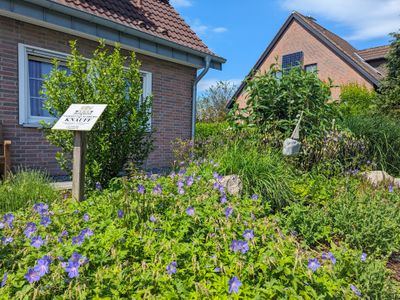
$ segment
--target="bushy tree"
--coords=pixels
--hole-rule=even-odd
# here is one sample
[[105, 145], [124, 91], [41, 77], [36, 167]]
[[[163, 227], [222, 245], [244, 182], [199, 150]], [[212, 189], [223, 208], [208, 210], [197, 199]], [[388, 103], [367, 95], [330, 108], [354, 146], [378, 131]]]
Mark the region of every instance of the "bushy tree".
[[396, 33], [391, 33], [393, 39], [391, 43], [391, 49], [387, 57], [387, 75], [385, 79], [382, 83], [380, 88], [381, 96], [379, 99], [379, 106], [384, 113], [392, 115], [400, 116], [400, 30]]
[[367, 114], [372, 112], [376, 112], [376, 105], [377, 93], [373, 90], [370, 89], [365, 86], [361, 86], [355, 83], [351, 83], [341, 87], [340, 104], [340, 110], [345, 114], [357, 115], [362, 114]]
[[202, 122], [217, 122], [225, 120], [228, 111], [226, 107], [227, 102], [231, 99], [237, 88], [235, 84], [229, 81], [219, 81], [214, 85], [213, 85], [205, 91], [198, 101], [197, 112], [197, 119]]
[[[108, 104], [107, 108], [87, 137], [86, 176], [88, 186], [92, 188], [97, 181], [106, 186], [108, 181], [122, 171], [125, 164], [130, 160], [139, 166], [147, 156], [152, 146], [152, 142], [149, 124], [151, 101], [151, 97], [142, 97], [142, 82], [139, 69], [140, 64], [132, 51], [130, 60], [122, 55], [119, 45], [115, 45], [114, 49], [110, 50], [102, 41], [91, 59], [87, 59], [78, 52], [76, 42], [71, 43], [71, 54], [68, 58], [66, 64], [68, 71], [58, 68], [59, 62], [54, 61], [55, 66], [44, 82], [43, 92], [46, 99], [45, 105], [52, 116], [57, 117], [64, 113], [72, 103], [91, 104]], [[73, 131], [55, 131], [47, 129], [45, 133], [49, 142], [59, 148], [56, 158], [64, 170], [71, 172], [71, 155], [73, 148]], [[50, 128], [51, 123], [44, 127]]]
[[301, 113], [304, 113], [301, 125], [302, 133], [306, 135], [318, 135], [326, 128], [330, 127], [336, 114], [336, 105], [331, 103], [331, 93], [330, 91], [331, 83], [322, 82], [314, 72], [307, 72], [299, 67], [295, 67], [290, 70], [282, 71], [277, 64], [273, 64], [268, 72], [256, 75], [247, 82], [247, 104], [245, 109], [239, 109], [237, 104], [231, 113], [233, 124], [242, 124], [255, 127], [265, 133], [272, 133], [279, 132], [289, 136], [295, 127]]

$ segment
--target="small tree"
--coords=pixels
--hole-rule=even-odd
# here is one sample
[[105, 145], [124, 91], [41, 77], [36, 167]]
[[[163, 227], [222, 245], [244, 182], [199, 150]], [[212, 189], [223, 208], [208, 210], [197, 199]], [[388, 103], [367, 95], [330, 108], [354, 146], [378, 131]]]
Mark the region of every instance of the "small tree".
[[[43, 94], [46, 98], [45, 106], [53, 117], [57, 117], [64, 113], [69, 106], [74, 103], [99, 104], [107, 104], [108, 106], [88, 136], [88, 147], [86, 157], [86, 178], [88, 187], [93, 187], [97, 181], [106, 186], [110, 179], [117, 175], [128, 161], [132, 161], [139, 166], [147, 156], [152, 147], [152, 142], [149, 125], [151, 98], [142, 98], [142, 82], [139, 70], [140, 65], [133, 52], [129, 60], [121, 54], [119, 45], [115, 46], [113, 51], [109, 51], [102, 41], [91, 59], [84, 58], [77, 50], [74, 40], [71, 44], [71, 54], [68, 58], [66, 64], [68, 71], [59, 69], [59, 61], [54, 61], [55, 66], [44, 82]], [[56, 158], [64, 170], [71, 172], [71, 153], [73, 149], [73, 133], [69, 131], [53, 131], [46, 129], [45, 133], [49, 142], [59, 148]], [[43, 124], [48, 129], [51, 124]]]
[[393, 39], [391, 43], [391, 49], [387, 57], [387, 75], [385, 79], [382, 83], [380, 89], [381, 94], [378, 105], [384, 113], [394, 115], [400, 115], [400, 30], [396, 33], [391, 33]]
[[312, 135], [317, 136], [327, 128], [331, 126], [333, 120], [336, 114], [335, 104], [329, 103], [331, 96], [330, 89], [331, 83], [322, 82], [314, 72], [306, 72], [302, 68], [298, 67], [293, 68], [289, 71], [282, 71], [277, 64], [273, 64], [268, 72], [261, 74], [255, 76], [247, 82], [247, 105], [245, 109], [238, 109], [237, 103], [231, 113], [232, 120], [232, 124], [247, 125], [251, 127], [255, 127], [265, 133], [280, 133], [288, 136], [293, 130], [299, 118], [300, 113], [304, 111], [304, 116], [301, 125], [302, 132], [309, 136]]
[[227, 81], [218, 81], [217, 83], [206, 90], [200, 98], [198, 102], [197, 115], [197, 119], [202, 122], [216, 122], [225, 120], [228, 112], [226, 105], [233, 95], [237, 88], [235, 84], [231, 82]]

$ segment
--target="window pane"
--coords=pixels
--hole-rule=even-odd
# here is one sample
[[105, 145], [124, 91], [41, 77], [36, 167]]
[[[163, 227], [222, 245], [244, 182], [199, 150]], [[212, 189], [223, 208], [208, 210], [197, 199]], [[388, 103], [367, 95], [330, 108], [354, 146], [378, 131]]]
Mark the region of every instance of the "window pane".
[[[51, 63], [29, 59], [29, 86], [30, 114], [31, 116], [50, 117], [50, 115], [48, 111], [44, 109], [44, 103], [45, 99], [40, 92], [42, 88], [44, 77], [45, 75], [49, 75], [53, 67]], [[65, 66], [60, 66], [61, 70], [67, 69]]]
[[305, 71], [308, 72], [317, 72], [317, 64], [309, 64], [311, 65], [306, 65], [305, 67]]
[[282, 69], [285, 70], [289, 70], [293, 67], [299, 66], [302, 64], [303, 60], [303, 52], [297, 52], [292, 54], [284, 55], [282, 58]]

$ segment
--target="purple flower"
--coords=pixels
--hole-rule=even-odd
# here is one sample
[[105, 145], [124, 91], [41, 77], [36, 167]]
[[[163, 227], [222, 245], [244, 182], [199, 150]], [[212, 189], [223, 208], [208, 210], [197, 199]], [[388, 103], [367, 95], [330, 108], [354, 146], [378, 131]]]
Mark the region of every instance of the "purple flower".
[[254, 213], [252, 212], [251, 211], [251, 216], [252, 220], [254, 220], [255, 222], [256, 218], [256, 217]]
[[3, 276], [0, 286], [1, 288], [5, 286], [7, 279], [7, 273], [6, 271], [3, 275]]
[[388, 189], [389, 193], [393, 193], [394, 189], [393, 185], [391, 184], [390, 184]]
[[37, 261], [37, 265], [34, 267], [34, 271], [38, 273], [40, 275], [38, 276], [43, 276], [49, 272], [49, 264], [51, 263], [51, 259], [47, 256], [44, 256], [44, 257], [40, 259]]
[[6, 245], [10, 244], [13, 240], [13, 238], [11, 237], [2, 237], [1, 240], [2, 241], [4, 245]]
[[3, 222], [0, 222], [0, 229], [3, 229], [5, 225]]
[[315, 272], [321, 265], [320, 264], [317, 259], [309, 259], [309, 262], [307, 267], [313, 271]]
[[33, 208], [34, 210], [41, 215], [47, 213], [48, 209], [48, 205], [46, 205], [48, 204], [38, 203], [33, 206]]
[[333, 265], [337, 264], [336, 263], [336, 259], [332, 252], [328, 252], [328, 255]]
[[259, 196], [257, 194], [253, 194], [251, 197], [252, 200], [258, 200]]
[[221, 194], [223, 194], [225, 190], [225, 187], [223, 185], [219, 185], [218, 189]]
[[366, 261], [367, 257], [367, 254], [366, 253], [362, 253], [361, 257], [361, 261], [363, 262]]
[[84, 240], [84, 236], [80, 235], [77, 236], [72, 238], [72, 245], [80, 245], [78, 246], [82, 245], [82, 244]]
[[234, 293], [239, 293], [239, 288], [242, 284], [240, 280], [235, 276], [230, 280], [228, 281], [229, 291], [229, 293], [236, 292]]
[[184, 187], [184, 183], [181, 179], [177, 181], [177, 187], [179, 188], [183, 188]]
[[46, 227], [51, 224], [51, 221], [50, 216], [42, 215], [41, 218], [40, 224]]
[[232, 215], [233, 211], [233, 208], [229, 207], [228, 206], [225, 210], [225, 214], [226, 218], [228, 218]]
[[178, 173], [179, 176], [182, 176], [186, 174], [186, 169], [185, 168], [181, 168]]
[[218, 190], [220, 186], [220, 184], [216, 181], [215, 183], [214, 181], [213, 188], [216, 190]]
[[58, 256], [57, 258], [59, 259], [57, 260], [64, 261], [64, 257], [62, 256]]
[[61, 236], [66, 237], [68, 236], [68, 231], [67, 230], [63, 230], [61, 234]]
[[30, 237], [32, 234], [33, 233], [37, 230], [37, 227], [35, 223], [31, 222], [29, 222], [26, 226], [24, 232], [24, 233], [26, 237], [26, 238], [30, 238]]
[[144, 186], [140, 184], [139, 186], [138, 184], [138, 188], [137, 192], [141, 194], [144, 194], [145, 192], [145, 187]]
[[150, 216], [150, 220], [152, 223], [156, 223], [157, 222], [157, 218], [152, 215]]
[[249, 250], [249, 247], [247, 241], [238, 240], [234, 240], [230, 246], [230, 249], [235, 252], [236, 252], [240, 251], [243, 255], [244, 254]]
[[178, 188], [178, 193], [182, 195], [183, 194], [185, 193], [185, 190], [182, 188]]
[[9, 227], [9, 228], [13, 228], [12, 225], [12, 223], [14, 219], [14, 217], [12, 213], [7, 213], [9, 214], [5, 214], [3, 218], [5, 223], [7, 223]]
[[124, 212], [122, 210], [118, 210], [117, 215], [117, 217], [121, 219], [122, 218], [124, 217]]
[[68, 261], [68, 262], [79, 263], [79, 261], [82, 257], [83, 256], [77, 253], [78, 252], [73, 252], [71, 256]]
[[254, 231], [252, 230], [245, 230], [243, 236], [246, 240], [249, 240], [254, 238]]
[[96, 182], [95, 187], [96, 190], [102, 190], [102, 186], [100, 182]]
[[38, 272], [36, 272], [33, 268], [29, 268], [27, 272], [24, 276], [25, 279], [31, 284], [40, 280], [41, 277]]
[[227, 199], [226, 195], [224, 193], [220, 198], [220, 203], [223, 204], [227, 203], [228, 202]]
[[169, 177], [173, 179], [176, 175], [176, 174], [173, 170], [169, 175]]
[[187, 215], [192, 216], [195, 214], [195, 209], [193, 207], [189, 207], [186, 211]]
[[355, 293], [354, 294], [360, 297], [361, 297], [361, 293], [357, 287], [353, 285], [350, 285], [351, 290]]
[[84, 237], [85, 239], [85, 237], [89, 237], [93, 235], [94, 234], [92, 230], [89, 228], [84, 229], [82, 230], [80, 235]]
[[86, 222], [88, 222], [90, 218], [88, 214], [86, 212], [83, 216], [83, 220]]
[[82, 266], [86, 265], [88, 262], [89, 261], [87, 257], [86, 256], [82, 256], [79, 261], [79, 265]]
[[191, 177], [187, 177], [186, 181], [186, 185], [190, 187], [191, 186], [193, 185], [194, 181], [194, 180], [193, 176], [189, 176]]
[[154, 189], [153, 187], [153, 191], [152, 189], [153, 194], [161, 194], [162, 192], [162, 187], [159, 183]]
[[36, 236], [31, 238], [31, 246], [36, 247], [34, 248], [40, 249], [40, 248], [44, 243], [43, 239], [39, 236]]
[[177, 271], [177, 263], [174, 261], [170, 263], [166, 268], [168, 274], [171, 275], [176, 273]]
[[217, 267], [214, 269], [214, 272], [218, 273], [221, 272], [221, 268]]
[[68, 274], [68, 277], [71, 278], [71, 279], [79, 276], [79, 263], [75, 262], [69, 262], [67, 266], [66, 265], [65, 270]]

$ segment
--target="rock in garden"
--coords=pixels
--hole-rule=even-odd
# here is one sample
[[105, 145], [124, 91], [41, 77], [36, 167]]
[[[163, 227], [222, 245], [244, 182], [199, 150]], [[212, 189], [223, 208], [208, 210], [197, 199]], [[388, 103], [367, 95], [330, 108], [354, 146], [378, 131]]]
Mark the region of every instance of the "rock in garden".
[[364, 172], [361, 174], [368, 182], [374, 186], [377, 186], [383, 183], [390, 183], [395, 185], [400, 188], [400, 179], [395, 179], [395, 178], [384, 171], [371, 171], [367, 172]]
[[231, 195], [240, 195], [243, 187], [242, 182], [239, 176], [235, 175], [231, 175], [227, 176], [224, 176], [220, 182], [221, 185], [224, 186], [226, 192]]

